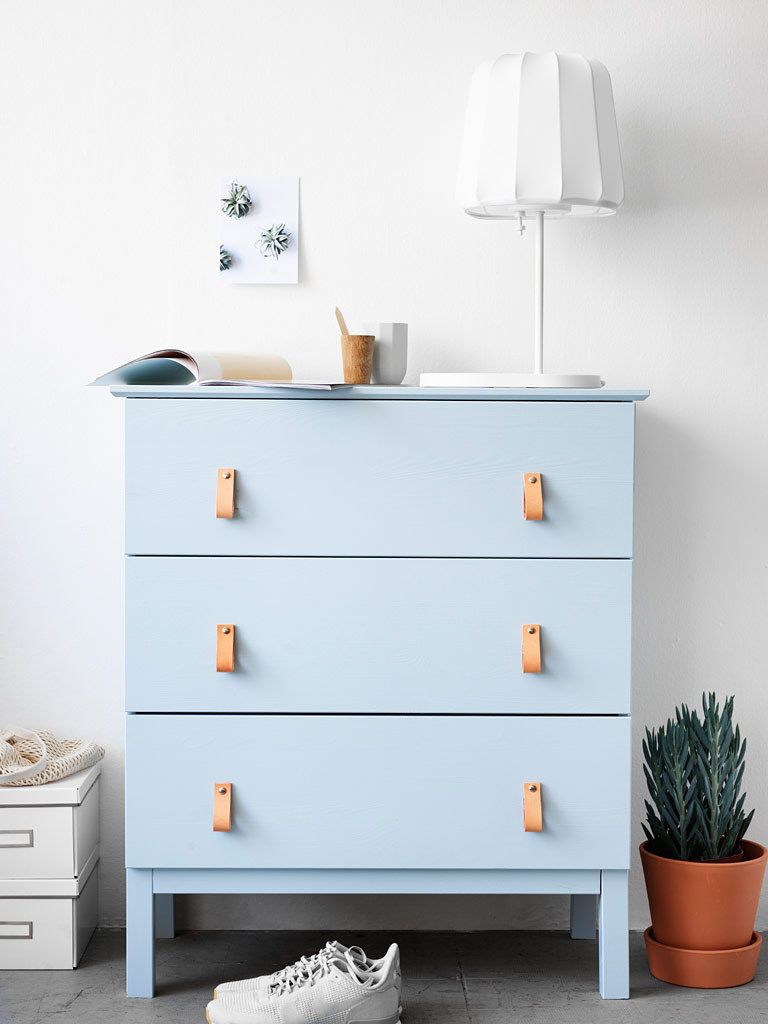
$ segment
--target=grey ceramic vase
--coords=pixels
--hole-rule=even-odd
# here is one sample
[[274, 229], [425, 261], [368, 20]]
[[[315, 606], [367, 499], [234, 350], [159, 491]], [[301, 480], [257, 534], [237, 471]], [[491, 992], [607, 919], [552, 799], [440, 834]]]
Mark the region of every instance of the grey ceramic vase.
[[400, 385], [405, 377], [407, 366], [407, 347], [408, 327], [407, 323], [380, 323], [371, 331], [375, 336], [371, 377], [371, 383], [381, 385]]

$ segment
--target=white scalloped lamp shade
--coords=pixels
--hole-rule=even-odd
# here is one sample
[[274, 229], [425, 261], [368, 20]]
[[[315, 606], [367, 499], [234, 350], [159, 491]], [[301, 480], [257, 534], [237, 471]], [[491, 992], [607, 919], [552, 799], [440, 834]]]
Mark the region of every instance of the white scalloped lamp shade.
[[457, 185], [458, 200], [469, 215], [484, 218], [514, 218], [544, 211], [545, 217], [610, 215], [617, 211], [625, 196], [611, 81], [604, 65], [576, 54], [541, 53], [507, 54], [478, 66], [472, 78]]

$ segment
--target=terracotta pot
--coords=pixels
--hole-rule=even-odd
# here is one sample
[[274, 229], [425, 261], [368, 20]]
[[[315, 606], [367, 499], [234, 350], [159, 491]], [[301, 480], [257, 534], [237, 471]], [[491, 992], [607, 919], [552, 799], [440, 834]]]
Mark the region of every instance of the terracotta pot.
[[648, 841], [640, 845], [640, 852], [652, 920], [653, 938], [660, 944], [690, 951], [696, 950], [717, 951], [750, 947], [763, 877], [768, 859], [768, 850], [759, 844], [743, 840], [743, 859], [735, 862], [679, 861], [650, 853]]
[[746, 984], [754, 978], [762, 940], [758, 933], [753, 932], [750, 943], [743, 948], [710, 951], [677, 948], [659, 943], [655, 940], [652, 928], [648, 928], [644, 935], [651, 974], [660, 980], [681, 986], [697, 988], [726, 988]]

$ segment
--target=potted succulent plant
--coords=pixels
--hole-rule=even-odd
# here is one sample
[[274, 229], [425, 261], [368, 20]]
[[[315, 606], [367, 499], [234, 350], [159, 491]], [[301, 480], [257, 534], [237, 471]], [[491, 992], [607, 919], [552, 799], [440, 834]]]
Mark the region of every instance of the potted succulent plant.
[[645, 775], [648, 787], [646, 841], [639, 846], [653, 924], [645, 933], [651, 973], [662, 980], [691, 987], [716, 988], [743, 984], [753, 979], [762, 938], [753, 929], [768, 852], [763, 846], [743, 838], [755, 811], [744, 812], [745, 796], [741, 791], [745, 767], [746, 742], [733, 722], [734, 697], [726, 699], [721, 710], [714, 693], [702, 697], [702, 716], [683, 705], [659, 730], [647, 730], [643, 746]]

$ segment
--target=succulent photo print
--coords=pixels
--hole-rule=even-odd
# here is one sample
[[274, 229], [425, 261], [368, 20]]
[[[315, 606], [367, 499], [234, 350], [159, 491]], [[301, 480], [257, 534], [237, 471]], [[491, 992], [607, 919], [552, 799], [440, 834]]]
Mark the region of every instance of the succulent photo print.
[[222, 176], [219, 183], [218, 203], [220, 255], [219, 280], [225, 284], [289, 284], [298, 282], [299, 210], [299, 177], [256, 177], [234, 168], [232, 173]]
[[262, 231], [256, 244], [265, 258], [279, 259], [280, 255], [286, 251], [290, 245], [291, 235], [286, 229], [284, 224], [274, 225], [270, 228]]
[[227, 216], [239, 219], [248, 214], [252, 205], [252, 201], [247, 186], [232, 181], [228, 194], [222, 197], [221, 201], [222, 205], [222, 212]]

